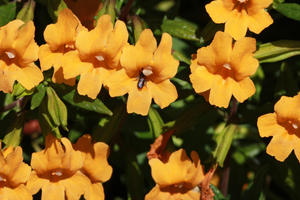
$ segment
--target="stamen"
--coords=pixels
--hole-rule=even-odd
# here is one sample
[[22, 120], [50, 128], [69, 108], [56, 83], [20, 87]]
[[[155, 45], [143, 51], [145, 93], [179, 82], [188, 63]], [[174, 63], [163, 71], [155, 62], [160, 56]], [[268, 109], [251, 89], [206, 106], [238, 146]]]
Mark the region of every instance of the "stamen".
[[66, 43], [65, 48], [74, 49], [75, 48], [73, 44], [67, 44]]
[[16, 57], [17, 56], [13, 53], [8, 51], [6, 52], [5, 52], [8, 57], [8, 58], [12, 59]]
[[151, 67], [148, 67], [144, 69], [143, 68], [142, 73], [146, 76], [151, 76], [149, 75], [153, 74]]
[[57, 172], [52, 172], [52, 175], [58, 176], [62, 176], [64, 174], [60, 171], [55, 171]]
[[95, 56], [98, 61], [104, 61], [104, 57], [100, 55], [96, 56]]
[[247, 0], [237, 0], [241, 3], [243, 3]]
[[292, 127], [295, 129], [298, 129], [298, 125], [294, 123], [292, 123]]
[[0, 182], [5, 182], [7, 180], [1, 176], [0, 177]]
[[197, 185], [196, 187], [194, 187], [192, 191], [199, 193], [200, 193], [200, 189]]
[[230, 64], [226, 63], [222, 65], [224, 66], [223, 67], [229, 70], [231, 70], [231, 68]]

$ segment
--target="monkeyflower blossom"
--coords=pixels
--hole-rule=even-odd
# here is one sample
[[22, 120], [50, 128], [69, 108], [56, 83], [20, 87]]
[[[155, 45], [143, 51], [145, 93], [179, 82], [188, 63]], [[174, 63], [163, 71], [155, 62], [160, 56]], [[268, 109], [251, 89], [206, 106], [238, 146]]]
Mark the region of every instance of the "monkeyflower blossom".
[[14, 148], [10, 146], [10, 147], [1, 150], [1, 142], [0, 144], [0, 199], [9, 200], [32, 200], [32, 196], [30, 192], [26, 187], [25, 184], [29, 177], [31, 172], [31, 167], [24, 163], [23, 161], [22, 148], [18, 146]]
[[86, 189], [90, 184], [89, 179], [79, 170], [82, 168], [84, 160], [82, 156], [81, 152], [74, 150], [70, 141], [66, 138], [57, 139], [51, 134], [47, 134], [45, 144], [45, 149], [39, 152], [33, 153], [31, 161], [31, 166], [33, 170], [27, 183], [27, 187], [31, 192], [33, 194], [37, 193], [41, 188], [42, 192], [42, 200], [64, 200], [66, 199], [79, 200], [81, 195], [83, 195]]
[[85, 29], [81, 24], [77, 17], [73, 14], [71, 10], [65, 9], [59, 13], [57, 21], [55, 24], [51, 24], [47, 26], [44, 32], [44, 37], [47, 44], [41, 45], [39, 52], [39, 57], [41, 68], [44, 71], [50, 69], [53, 65], [54, 71], [52, 81], [59, 84], [64, 83], [71, 86], [75, 84], [75, 78], [65, 79], [63, 72], [63, 61], [67, 52], [75, 50], [75, 43], [76, 37], [80, 31]]
[[43, 75], [39, 68], [33, 63], [38, 59], [39, 46], [35, 42], [34, 38], [35, 28], [33, 22], [31, 21], [25, 24], [20, 20], [14, 20], [4, 26], [0, 27], [0, 91], [7, 93], [12, 92], [14, 82], [17, 80], [25, 89], [30, 90], [34, 87], [38, 85], [43, 79]]
[[120, 70], [114, 74], [110, 80], [109, 92], [111, 97], [120, 96], [128, 93], [127, 108], [127, 113], [135, 113], [143, 115], [147, 115], [153, 98], [156, 104], [158, 104], [162, 109], [166, 107], [177, 99], [177, 91], [175, 86], [170, 82], [170, 78], [174, 77], [177, 72], [179, 61], [173, 58], [171, 53], [172, 45], [172, 39], [170, 35], [166, 33], [163, 34], [161, 41], [158, 47], [152, 32], [150, 29], [145, 29], [140, 35], [139, 39], [135, 46], [129, 45], [124, 48], [121, 58], [121, 64], [124, 69]]
[[225, 32], [229, 33], [232, 37], [236, 40], [240, 39], [246, 35], [247, 29], [257, 34], [258, 34], [264, 29], [273, 23], [273, 21], [271, 17], [265, 9], [274, 1], [272, 0], [215, 0], [205, 6], [208, 13], [212, 19], [216, 23], [225, 23]]
[[176, 200], [180, 199], [189, 200], [199, 200], [201, 195], [199, 185], [203, 181], [204, 177], [204, 173], [203, 168], [200, 163], [198, 155], [195, 151], [191, 152], [191, 156], [192, 160], [188, 157], [183, 149], [181, 149], [172, 153], [167, 161], [165, 163], [157, 158], [150, 159], [149, 163], [151, 167], [152, 176], [156, 184], [154, 188], [145, 196], [145, 200]]
[[65, 54], [64, 63], [64, 69], [63, 71], [65, 78], [74, 78], [80, 75], [80, 78], [77, 89], [80, 95], [86, 95], [95, 100], [101, 89], [102, 85], [107, 85], [107, 82], [114, 71], [121, 68], [120, 63], [121, 49], [127, 44], [128, 36], [128, 32], [125, 23], [117, 19], [114, 28], [109, 15], [103, 15], [98, 20], [97, 25], [93, 30], [89, 31], [85, 30], [80, 32], [75, 41], [76, 51], [71, 51]]
[[192, 85], [196, 92], [201, 94], [208, 100], [211, 105], [227, 108], [229, 104], [232, 95], [241, 103], [251, 96], [255, 93], [255, 87], [252, 81], [249, 77], [255, 73], [259, 65], [258, 60], [253, 57], [253, 53], [256, 49], [256, 41], [254, 38], [246, 37], [236, 41], [233, 45], [232, 38], [228, 33], [221, 32], [217, 32], [212, 42], [209, 46], [198, 49], [197, 54], [192, 56], [191, 67], [190, 65], [191, 73], [190, 78]]
[[77, 142], [73, 145], [75, 150], [79, 150], [82, 154], [84, 158], [84, 163], [81, 169], [82, 173], [86, 175], [90, 180], [92, 184], [87, 186], [87, 191], [85, 194], [85, 199], [90, 200], [96, 199], [100, 200], [104, 200], [104, 192], [103, 188], [102, 183], [107, 181], [111, 177], [112, 173], [112, 167], [108, 164], [107, 160], [109, 152], [109, 146], [102, 142], [92, 143], [90, 135], [86, 134], [79, 138]]
[[300, 163], [300, 115], [297, 111], [300, 107], [300, 92], [296, 96], [292, 97], [282, 96], [279, 101], [275, 104], [274, 109], [275, 113], [270, 113], [263, 115], [258, 118], [257, 124], [260, 136], [263, 137], [268, 137], [272, 136], [271, 140], [267, 147], [266, 152], [270, 155], [274, 156], [278, 161], [284, 161], [293, 150], [294, 150], [296, 156]]

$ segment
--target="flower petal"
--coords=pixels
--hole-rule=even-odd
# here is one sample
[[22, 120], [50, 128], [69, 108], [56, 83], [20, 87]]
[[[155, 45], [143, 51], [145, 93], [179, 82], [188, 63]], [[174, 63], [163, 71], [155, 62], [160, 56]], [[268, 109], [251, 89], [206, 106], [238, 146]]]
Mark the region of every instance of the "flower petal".
[[273, 22], [273, 20], [269, 14], [269, 13], [262, 9], [260, 11], [255, 13], [255, 14], [249, 16], [248, 21], [249, 19], [249, 30], [257, 34], [258, 34], [267, 27], [271, 25]]
[[257, 126], [261, 137], [267, 137], [271, 136], [280, 135], [284, 134], [286, 131], [284, 127], [280, 126], [277, 122], [277, 117], [275, 113], [268, 113], [270, 114], [266, 114], [259, 117], [257, 121]]
[[155, 80], [158, 81], [162, 81], [173, 77], [176, 75], [179, 63], [179, 61], [174, 58], [171, 53], [172, 47], [172, 38], [169, 34], [165, 33], [163, 33], [161, 41], [157, 49], [154, 54], [153, 59], [153, 68], [155, 75], [156, 73]]
[[250, 4], [248, 4], [247, 9], [248, 13], [251, 15], [257, 12], [266, 8], [271, 4], [272, 4], [273, 0], [252, 0]]
[[130, 88], [134, 83], [133, 84], [131, 83], [135, 81], [127, 75], [124, 69], [122, 69], [112, 73], [112, 74], [110, 78], [107, 82], [107, 84], [109, 88], [109, 93], [111, 97], [122, 96], [126, 94], [130, 89]]
[[64, 189], [63, 185], [59, 184], [61, 182], [53, 182], [55, 183], [50, 182], [49, 183], [44, 185], [42, 188], [42, 200], [65, 200], [65, 187]]
[[0, 60], [0, 91], [3, 91], [5, 93], [11, 93], [13, 89], [13, 86], [15, 79], [12, 73], [10, 73], [10, 71], [5, 67], [7, 69], [2, 69], [1, 65], [5, 64]]
[[166, 80], [159, 83], [154, 83], [150, 81], [147, 84], [147, 86], [151, 92], [153, 98], [156, 104], [158, 104], [161, 108], [162, 109], [166, 107], [176, 100], [178, 96], [176, 88], [170, 81], [169, 79]]
[[82, 95], [86, 95], [91, 98], [95, 100], [97, 96], [100, 92], [103, 82], [104, 77], [106, 77], [106, 71], [104, 68], [100, 68], [98, 69], [93, 69], [85, 73], [81, 74], [77, 89], [79, 94]]
[[225, 32], [230, 34], [235, 40], [238, 40], [245, 36], [247, 31], [248, 25], [248, 17], [244, 10], [241, 11], [243, 12], [239, 12], [236, 10], [234, 10], [231, 17], [230, 18], [226, 23], [225, 26]]
[[144, 86], [142, 89], [138, 89], [137, 86], [137, 81], [136, 81], [132, 83], [136, 85], [135, 87], [131, 87], [131, 89], [128, 93], [127, 108], [127, 112], [130, 113], [135, 113], [143, 115], [147, 115], [151, 104], [152, 96], [152, 95], [150, 91], [147, 87]]
[[61, 67], [62, 65], [63, 53], [57, 52], [52, 52], [48, 44], [43, 44], [45, 45], [40, 46], [39, 53], [39, 58], [42, 71], [45, 71], [49, 69], [53, 66], [57, 66], [55, 68]]
[[248, 77], [238, 82], [235, 82], [237, 81], [231, 79], [232, 87], [232, 91], [233, 95], [237, 100], [238, 102], [243, 103], [243, 102], [254, 94], [255, 94], [256, 88], [255, 90], [255, 86], [251, 79]]
[[64, 148], [64, 154], [62, 162], [62, 168], [66, 169], [70, 172], [74, 173], [78, 171], [83, 165], [83, 158], [81, 154], [81, 152], [77, 151], [74, 150], [70, 141], [66, 138], [61, 138], [61, 143], [63, 144]]
[[[215, 55], [215, 63], [217, 66], [222, 65], [226, 63], [229, 63], [230, 59], [230, 56], [232, 52], [232, 38], [229, 34], [219, 31], [215, 34], [215, 35], [213, 40], [210, 46], [211, 46]], [[199, 61], [199, 58], [198, 59]]]
[[229, 104], [232, 94], [232, 86], [231, 81], [225, 80], [218, 75], [215, 77], [215, 81], [214, 81], [210, 90], [209, 98], [209, 102], [211, 105], [215, 105], [218, 107], [222, 107], [227, 108]]
[[145, 200], [168, 200], [173, 198], [169, 197], [172, 195], [169, 192], [165, 191], [161, 191], [159, 185], [155, 185], [154, 189], [153, 187], [152, 189], [147, 195], [146, 193]]
[[207, 12], [211, 18], [215, 23], [224, 23], [230, 18], [231, 14], [231, 10], [227, 9], [224, 5], [223, 1], [221, 0], [215, 0], [213, 1], [212, 1], [208, 4], [205, 7]]
[[100, 200], [104, 200], [105, 198], [104, 191], [103, 187], [101, 183], [95, 183], [93, 184], [88, 186], [88, 190], [87, 191], [84, 195], [85, 199], [90, 200], [95, 199]]
[[274, 109], [275, 112], [279, 118], [290, 119], [296, 119], [296, 120], [300, 119], [300, 113], [294, 111], [300, 107], [300, 94], [299, 92], [296, 96], [292, 97], [282, 96], [279, 101], [275, 104]]
[[192, 85], [194, 89], [197, 93], [201, 93], [210, 89], [211, 89], [213, 82], [215, 78], [214, 75], [207, 71], [207, 69], [203, 66], [197, 66], [199, 67], [195, 68], [194, 72], [191, 73], [190, 78]]
[[14, 188], [14, 192], [16, 193], [18, 198], [16, 199], [21, 200], [32, 200], [33, 198], [31, 194], [27, 188], [22, 184], [18, 186], [19, 187]]
[[31, 193], [32, 194], [36, 194], [41, 188], [49, 183], [49, 180], [48, 179], [44, 179], [39, 177], [38, 176], [36, 172], [37, 171], [32, 171], [30, 176], [26, 184], [26, 186], [29, 190]]
[[[214, 73], [217, 71], [216, 63], [217, 57], [215, 54], [214, 49], [210, 46], [206, 47], [203, 47], [199, 49], [198, 48], [197, 55], [197, 62], [195, 64], [201, 65], [206, 67], [209, 72]], [[192, 61], [191, 70], [193, 73], [193, 68], [194, 64]], [[222, 64], [224, 64], [223, 62]]]
[[20, 163], [16, 169], [9, 174], [10, 185], [11, 184], [14, 188], [22, 183], [26, 183], [29, 178], [29, 177], [31, 173], [31, 167], [26, 164], [22, 162], [23, 163]]
[[82, 62], [80, 58], [79, 57], [78, 51], [70, 51], [64, 55], [63, 64], [63, 72], [65, 79], [69, 79], [74, 78], [79, 75], [83, 73], [85, 73], [92, 70], [93, 69], [93, 65], [91, 63], [87, 62]]
[[5, 25], [6, 26], [1, 27], [0, 32], [0, 49], [10, 49], [14, 48], [13, 46], [16, 40], [15, 40], [17, 36], [19, 27], [23, 25], [24, 23], [23, 21], [16, 19], [18, 20], [14, 20]]
[[68, 200], [76, 200], [80, 199], [80, 196], [84, 194], [84, 192], [88, 189], [86, 189], [91, 183], [87, 177], [81, 173], [79, 171], [72, 176], [71, 177], [66, 179], [60, 180], [60, 185], [62, 185], [65, 189], [66, 196]]

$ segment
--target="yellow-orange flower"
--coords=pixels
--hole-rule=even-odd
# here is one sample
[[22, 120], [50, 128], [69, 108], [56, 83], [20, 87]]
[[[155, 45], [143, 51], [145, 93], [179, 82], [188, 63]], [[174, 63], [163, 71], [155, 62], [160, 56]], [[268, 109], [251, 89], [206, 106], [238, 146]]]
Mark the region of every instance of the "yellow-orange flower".
[[82, 156], [81, 152], [74, 150], [70, 141], [66, 138], [61, 138], [60, 140], [56, 138], [49, 133], [46, 138], [45, 145], [45, 149], [39, 152], [33, 153], [31, 161], [31, 166], [33, 170], [27, 183], [27, 187], [33, 194], [37, 193], [42, 188], [42, 199], [45, 200], [54, 200], [52, 199], [61, 200], [68, 199], [79, 200], [80, 196], [84, 194], [86, 187], [91, 184], [89, 180], [80, 170], [83, 165], [84, 160]]
[[80, 32], [77, 37], [75, 45], [77, 50], [68, 52], [64, 60], [64, 69], [63, 71], [65, 78], [73, 78], [80, 75], [80, 78], [77, 89], [79, 94], [86, 95], [94, 100], [99, 93], [103, 84], [106, 85], [111, 73], [115, 70], [120, 68], [120, 57], [122, 48], [127, 44], [128, 36], [128, 32], [125, 23], [117, 19], [114, 29], [109, 15], [102, 15], [99, 19], [95, 28], [90, 31], [85, 30]]
[[112, 167], [108, 164], [107, 160], [109, 152], [109, 146], [102, 142], [92, 143], [90, 135], [86, 134], [80, 137], [75, 145], [73, 145], [75, 150], [79, 150], [82, 154], [84, 158], [84, 162], [83, 166], [81, 170], [90, 180], [93, 183], [87, 186], [87, 191], [84, 196], [87, 200], [94, 199], [104, 200], [104, 192], [103, 188], [102, 183], [110, 179], [112, 172]]
[[38, 58], [38, 54], [39, 46], [35, 43], [34, 36], [35, 28], [33, 22], [31, 21], [25, 24], [20, 20], [15, 20], [0, 28], [0, 91], [8, 92], [12, 92], [14, 82], [16, 80], [25, 88], [29, 90], [39, 84], [43, 79], [43, 75], [40, 70], [34, 63]]
[[229, 104], [232, 95], [240, 102], [244, 101], [255, 93], [255, 87], [252, 81], [249, 77], [255, 73], [259, 65], [258, 60], [253, 57], [253, 53], [256, 49], [256, 42], [254, 38], [245, 37], [237, 41], [233, 44], [231, 36], [229, 34], [221, 32], [217, 32], [212, 42], [209, 46], [198, 49], [197, 55], [193, 55], [192, 59], [190, 80], [191, 80], [193, 87], [197, 93], [200, 93], [206, 97], [210, 104], [227, 108]]
[[270, 155], [274, 156], [278, 161], [284, 161], [293, 150], [300, 163], [300, 115], [297, 111], [300, 107], [300, 92], [299, 94], [293, 97], [282, 96], [279, 101], [275, 104], [274, 109], [275, 112], [263, 115], [258, 118], [257, 124], [260, 136], [263, 137], [268, 137], [273, 136], [270, 142], [267, 147], [266, 152]]
[[0, 199], [11, 200], [32, 200], [32, 196], [30, 192], [26, 187], [25, 184], [29, 177], [31, 172], [31, 167], [24, 163], [23, 161], [22, 148], [20, 147], [12, 148], [14, 147], [9, 147], [3, 150], [1, 148], [1, 142], [0, 145]]
[[145, 200], [176, 200], [180, 199], [189, 200], [200, 200], [200, 192], [199, 185], [204, 178], [204, 173], [197, 153], [193, 151], [191, 154], [192, 162], [188, 157], [183, 149], [177, 151], [172, 153], [169, 158], [165, 163], [160, 160], [156, 158], [150, 160], [149, 163], [151, 167], [152, 176], [155, 182], [156, 182], [156, 186], [145, 196]]
[[128, 93], [127, 110], [128, 114], [133, 112], [147, 116], [152, 99], [162, 108], [166, 107], [177, 99], [177, 92], [175, 86], [170, 82], [170, 78], [174, 77], [177, 72], [179, 61], [175, 60], [171, 54], [172, 44], [172, 39], [170, 35], [166, 33], [163, 34], [161, 41], [158, 47], [152, 32], [150, 29], [145, 29], [141, 34], [138, 41], [135, 46], [128, 45], [123, 50], [121, 58], [121, 64], [124, 69], [120, 70], [114, 74], [110, 80], [109, 92], [112, 97], [121, 96]]
[[247, 29], [257, 34], [258, 34], [264, 29], [273, 23], [273, 21], [270, 15], [264, 9], [268, 7], [274, 0], [215, 0], [205, 6], [208, 13], [212, 19], [216, 23], [225, 23], [225, 32], [229, 33], [232, 37], [236, 40], [240, 39], [246, 35]]
[[76, 37], [80, 31], [85, 29], [81, 24], [77, 17], [68, 9], [63, 9], [59, 14], [57, 22], [55, 24], [51, 24], [47, 26], [44, 32], [44, 39], [48, 43], [41, 46], [39, 52], [39, 57], [41, 68], [44, 71], [50, 69], [53, 65], [54, 71], [52, 81], [55, 83], [64, 83], [70, 85], [75, 85], [75, 78], [65, 79], [63, 75], [63, 64], [64, 56], [67, 52], [75, 50], [75, 41]]

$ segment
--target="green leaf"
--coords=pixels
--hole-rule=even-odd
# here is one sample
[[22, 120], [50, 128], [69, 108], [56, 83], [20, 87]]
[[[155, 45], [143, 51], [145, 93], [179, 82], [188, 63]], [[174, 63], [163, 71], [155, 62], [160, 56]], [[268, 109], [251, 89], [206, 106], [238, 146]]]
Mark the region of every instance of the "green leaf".
[[60, 126], [61, 125], [65, 130], [69, 130], [67, 128], [67, 109], [65, 105], [57, 95], [53, 88], [49, 87], [48, 86], [46, 90], [47, 92], [48, 100], [47, 105], [48, 111], [53, 121], [56, 126]]
[[191, 64], [190, 58], [188, 58], [182, 53], [178, 51], [175, 51], [174, 50], [173, 55], [175, 58], [176, 59], [189, 65]]
[[271, 42], [269, 43], [261, 44], [258, 49], [255, 53], [254, 56], [262, 63], [272, 62], [276, 62], [289, 58], [293, 56], [300, 55], [300, 41], [284, 40], [280, 40], [278, 41]]
[[33, 94], [34, 88], [30, 90], [27, 90], [19, 83], [15, 84], [14, 85], [12, 94], [14, 97], [15, 95], [18, 100], [19, 98]]
[[282, 3], [278, 4], [273, 4], [273, 8], [283, 15], [291, 19], [300, 21], [300, 4], [294, 3]]
[[151, 131], [153, 135], [156, 139], [163, 131], [163, 127], [164, 123], [160, 115], [157, 110], [151, 107], [149, 110], [148, 117], [147, 121], [150, 129], [150, 133]]
[[232, 124], [231, 124], [227, 126], [226, 125], [225, 123], [222, 123], [216, 128], [215, 133], [216, 149], [214, 150], [213, 155], [216, 160], [217, 163], [222, 167], [223, 167], [223, 164], [231, 145], [234, 134], [237, 132], [237, 126]]
[[31, 20], [33, 20], [34, 16], [35, 2], [36, 1], [30, 0], [28, 2], [24, 3], [23, 7], [22, 8], [17, 15], [16, 19], [21, 19], [22, 21], [27, 22]]
[[19, 145], [21, 141], [21, 134], [23, 129], [24, 119], [23, 115], [22, 115], [18, 117], [17, 118], [10, 128], [8, 130], [4, 137], [3, 141], [6, 145], [7, 146], [13, 146], [15, 147]]
[[169, 20], [171, 19], [164, 18], [163, 22], [161, 26], [162, 31], [170, 34], [173, 36], [183, 39], [194, 41], [199, 41], [199, 38], [196, 36], [196, 32], [198, 28], [196, 24], [180, 18], [176, 18], [173, 20]]
[[42, 84], [41, 84], [36, 87], [37, 91], [36, 89], [37, 92], [33, 94], [32, 98], [31, 99], [31, 105], [30, 109], [33, 110], [39, 106], [41, 106], [39, 105], [43, 102], [42, 101], [44, 98], [46, 91], [46, 89], [44, 85]]
[[225, 198], [221, 191], [219, 191], [219, 189], [215, 186], [212, 184], [210, 184], [210, 188], [211, 188], [214, 194], [214, 200], [229, 200], [229, 198]]
[[16, 15], [16, 1], [13, 2], [9, 3], [8, 3], [0, 6], [0, 26], [6, 25], [8, 23], [14, 19]]
[[108, 109], [102, 101], [98, 99], [92, 100], [90, 98], [83, 96], [77, 94], [74, 88], [73, 90], [64, 95], [62, 98], [64, 100], [70, 104], [79, 108], [90, 111], [111, 116], [113, 115], [112, 111]]

